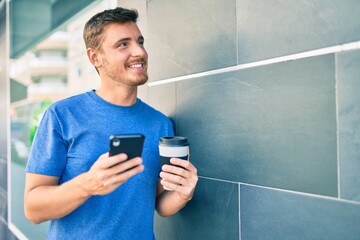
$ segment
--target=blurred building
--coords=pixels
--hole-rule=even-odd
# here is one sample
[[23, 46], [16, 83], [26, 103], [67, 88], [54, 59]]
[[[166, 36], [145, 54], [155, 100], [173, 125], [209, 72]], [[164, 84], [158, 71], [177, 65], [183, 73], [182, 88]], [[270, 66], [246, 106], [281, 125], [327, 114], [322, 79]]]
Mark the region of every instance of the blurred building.
[[[38, 6], [44, 14], [27, 13], [22, 15], [20, 11], [24, 11], [33, 5], [26, 1], [15, 0], [10, 7], [12, 7], [13, 21], [11, 29], [12, 47], [8, 61], [9, 94], [10, 102], [9, 107], [10, 145], [9, 150], [11, 154], [11, 170], [9, 174], [9, 185], [12, 190], [8, 202], [9, 228], [19, 239], [42, 239], [47, 229], [47, 223], [35, 226], [25, 219], [23, 212], [23, 196], [25, 177], [24, 171], [33, 138], [46, 108], [51, 104], [61, 99], [99, 87], [100, 79], [95, 69], [88, 61], [82, 35], [84, 25], [87, 20], [96, 13], [105, 9], [117, 6], [117, 0], [110, 0], [94, 1], [89, 6], [85, 6], [93, 1], [89, 0], [80, 2], [50, 1], [46, 7], [37, 2]], [[66, 23], [60, 24], [62, 14], [71, 13], [73, 5], [77, 5], [78, 10], [65, 19]], [[33, 36], [34, 31], [44, 32], [43, 36]], [[2, 234], [8, 234], [0, 231], [0, 239], [4, 239]], [[61, 4], [64, 13], [58, 11]], [[26, 19], [30, 17], [39, 19]]]
[[27, 103], [32, 102], [40, 101], [44, 99], [50, 99], [55, 101], [66, 96], [67, 95], [68, 75], [68, 61], [67, 57], [68, 53], [68, 33], [65, 31], [57, 31], [30, 51], [26, 52], [24, 55], [17, 59], [12, 60], [10, 67], [10, 78], [15, 81], [24, 85], [27, 87]]

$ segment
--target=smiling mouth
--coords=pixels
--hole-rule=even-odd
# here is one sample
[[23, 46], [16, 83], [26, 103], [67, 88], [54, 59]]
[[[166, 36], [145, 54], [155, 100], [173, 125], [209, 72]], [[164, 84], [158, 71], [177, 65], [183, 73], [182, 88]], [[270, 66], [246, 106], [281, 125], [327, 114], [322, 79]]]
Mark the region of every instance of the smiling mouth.
[[144, 63], [139, 63], [135, 64], [132, 64], [127, 67], [134, 69], [140, 69], [138, 68], [142, 69], [146, 66], [145, 65]]

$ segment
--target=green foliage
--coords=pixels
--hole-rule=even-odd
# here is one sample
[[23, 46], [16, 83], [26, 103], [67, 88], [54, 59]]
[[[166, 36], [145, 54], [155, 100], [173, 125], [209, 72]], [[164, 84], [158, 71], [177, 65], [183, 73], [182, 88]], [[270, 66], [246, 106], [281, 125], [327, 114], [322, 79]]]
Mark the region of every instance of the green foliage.
[[37, 129], [40, 123], [45, 111], [52, 103], [52, 101], [48, 99], [43, 99], [45, 100], [41, 101], [40, 106], [36, 109], [33, 111], [32, 118], [30, 124], [30, 145], [32, 145], [33, 140], [35, 136]]

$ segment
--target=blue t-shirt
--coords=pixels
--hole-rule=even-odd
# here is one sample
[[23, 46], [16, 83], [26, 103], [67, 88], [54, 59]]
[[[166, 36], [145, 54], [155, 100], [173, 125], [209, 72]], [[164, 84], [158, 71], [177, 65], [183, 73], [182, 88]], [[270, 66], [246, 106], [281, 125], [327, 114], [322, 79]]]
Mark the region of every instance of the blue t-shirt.
[[171, 121], [164, 115], [138, 99], [134, 105], [125, 107], [112, 104], [97, 96], [94, 91], [85, 93], [62, 100], [52, 105], [45, 113], [35, 136], [30, 155], [26, 168], [27, 172], [60, 177], [60, 184], [88, 171], [101, 154], [109, 151], [109, 136], [113, 134], [123, 134], [140, 133], [145, 136], [144, 148], [142, 157], [145, 170], [141, 173], [131, 178], [117, 189], [108, 195], [91, 197], [85, 203], [68, 215], [60, 219], [51, 220], [47, 234], [47, 239], [112, 239], [141, 240], [154, 239], [153, 224], [156, 194], [156, 190], [160, 169], [158, 146], [158, 141], [161, 136], [173, 135], [173, 129]]

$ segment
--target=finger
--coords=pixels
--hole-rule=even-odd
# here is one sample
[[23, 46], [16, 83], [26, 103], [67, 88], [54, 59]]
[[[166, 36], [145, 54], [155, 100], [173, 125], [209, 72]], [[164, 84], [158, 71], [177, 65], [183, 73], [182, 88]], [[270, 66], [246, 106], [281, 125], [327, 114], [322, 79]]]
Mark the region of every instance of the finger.
[[99, 159], [103, 159], [108, 157], [109, 156], [109, 152], [105, 152], [107, 153], [102, 153], [104, 154], [100, 155]]
[[180, 166], [188, 170], [189, 171], [194, 172], [196, 169], [190, 161], [185, 160], [178, 158], [171, 158], [170, 161], [172, 164]]
[[102, 161], [102, 167], [107, 168], [111, 167], [122, 162], [126, 161], [128, 159], [126, 154], [125, 153], [121, 153], [110, 157], [104, 158]]
[[132, 177], [140, 173], [144, 170], [144, 165], [139, 165], [131, 169], [116, 175], [113, 175], [113, 177], [109, 179], [109, 183], [107, 184], [117, 184], [119, 185], [123, 183]]
[[104, 153], [101, 155], [99, 157], [95, 163], [99, 164], [103, 162], [103, 161], [107, 161], [107, 160], [109, 156], [107, 155], [110, 153], [107, 152], [105, 153]]
[[187, 185], [187, 182], [185, 178], [178, 175], [170, 174], [172, 173], [161, 172], [160, 175], [161, 178], [165, 180], [170, 182], [174, 182], [176, 184], [183, 185]]
[[165, 191], [165, 189], [170, 190], [174, 190], [171, 186], [176, 184], [172, 184], [164, 179], [162, 179], [161, 178], [160, 183]]
[[164, 164], [166, 165], [163, 165], [162, 169], [164, 172], [168, 172], [174, 174], [182, 176], [186, 178], [192, 177], [191, 176], [191, 175], [190, 171], [181, 167], [170, 165]]
[[138, 157], [131, 159], [120, 163], [111, 167], [112, 171], [111, 173], [115, 175], [126, 171], [132, 168], [142, 164], [142, 158]]
[[164, 186], [162, 187], [167, 188], [176, 192], [180, 195], [179, 196], [188, 201], [192, 199], [194, 191], [194, 188], [189, 187], [175, 184], [176, 183], [169, 182], [165, 180], [161, 180], [160, 183]]
[[188, 191], [187, 192], [187, 187], [183, 186], [173, 182], [168, 181], [164, 179], [163, 178], [160, 182], [163, 186], [164, 187], [172, 190], [177, 191], [181, 193], [187, 193]]

